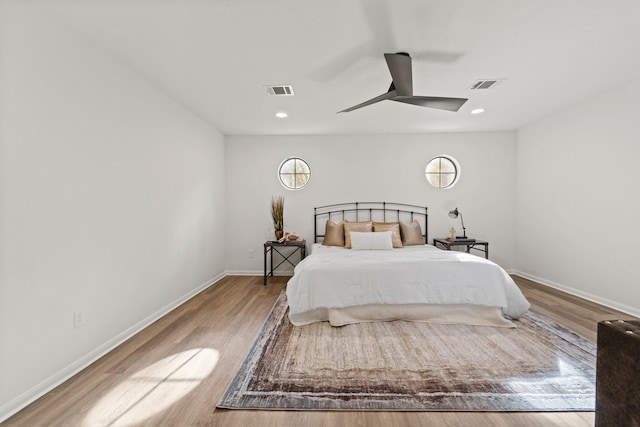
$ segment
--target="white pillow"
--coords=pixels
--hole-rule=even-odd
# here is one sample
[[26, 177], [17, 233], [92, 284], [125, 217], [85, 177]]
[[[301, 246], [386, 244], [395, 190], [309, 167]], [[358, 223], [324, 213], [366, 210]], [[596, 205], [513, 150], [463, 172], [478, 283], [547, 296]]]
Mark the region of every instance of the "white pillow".
[[384, 232], [351, 232], [351, 250], [393, 250], [392, 239], [392, 231], [386, 231]]

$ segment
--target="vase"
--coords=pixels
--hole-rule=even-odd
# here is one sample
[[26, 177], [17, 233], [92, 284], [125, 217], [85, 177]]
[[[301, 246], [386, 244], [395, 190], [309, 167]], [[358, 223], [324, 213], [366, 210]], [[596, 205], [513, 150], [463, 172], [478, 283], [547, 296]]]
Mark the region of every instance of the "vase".
[[275, 236], [276, 240], [280, 240], [283, 236], [283, 231], [281, 230], [276, 230], [275, 232]]

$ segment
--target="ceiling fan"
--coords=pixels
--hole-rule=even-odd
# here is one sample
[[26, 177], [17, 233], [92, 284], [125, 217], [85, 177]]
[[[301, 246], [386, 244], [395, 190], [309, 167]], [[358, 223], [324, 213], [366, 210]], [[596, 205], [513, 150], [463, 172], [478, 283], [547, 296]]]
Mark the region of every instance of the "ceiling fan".
[[392, 77], [392, 82], [387, 92], [362, 103], [341, 111], [339, 113], [352, 111], [384, 100], [389, 100], [411, 104], [426, 107], [457, 112], [468, 99], [464, 98], [435, 97], [425, 96], [414, 96], [413, 91], [411, 57], [407, 52], [399, 52], [394, 54], [388, 53], [384, 54], [385, 59]]

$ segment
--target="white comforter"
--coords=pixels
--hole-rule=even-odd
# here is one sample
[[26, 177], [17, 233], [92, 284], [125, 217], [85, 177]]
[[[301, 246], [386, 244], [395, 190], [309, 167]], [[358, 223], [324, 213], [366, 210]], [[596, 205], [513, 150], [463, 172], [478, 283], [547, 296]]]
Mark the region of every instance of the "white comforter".
[[327, 320], [328, 308], [341, 308], [369, 304], [471, 304], [502, 308], [504, 316], [515, 319], [526, 313], [530, 306], [510, 276], [499, 265], [480, 257], [462, 252], [441, 250], [429, 245], [405, 247], [401, 249], [373, 251], [359, 251], [316, 245], [312, 254], [297, 265], [287, 285], [287, 296], [290, 309], [290, 319], [295, 326]]

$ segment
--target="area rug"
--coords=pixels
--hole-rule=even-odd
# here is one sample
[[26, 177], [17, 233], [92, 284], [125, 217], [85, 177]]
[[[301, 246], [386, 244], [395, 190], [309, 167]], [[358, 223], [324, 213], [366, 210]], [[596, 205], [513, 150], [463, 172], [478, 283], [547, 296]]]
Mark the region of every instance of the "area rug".
[[313, 410], [444, 411], [594, 411], [596, 346], [545, 317], [530, 312], [518, 321], [515, 329], [475, 326], [420, 323], [400, 321], [356, 324], [333, 328], [327, 321], [295, 328], [287, 318], [288, 308], [284, 292], [279, 298], [218, 406], [229, 409]]

